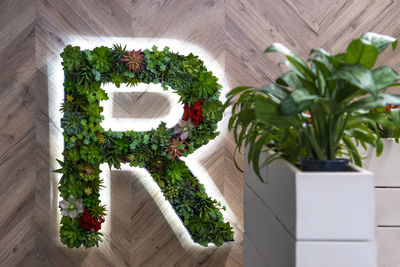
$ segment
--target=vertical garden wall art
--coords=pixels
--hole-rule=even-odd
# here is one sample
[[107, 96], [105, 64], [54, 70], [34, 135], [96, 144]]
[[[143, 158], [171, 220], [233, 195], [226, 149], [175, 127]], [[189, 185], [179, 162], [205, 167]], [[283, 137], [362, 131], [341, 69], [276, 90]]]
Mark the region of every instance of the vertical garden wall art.
[[[223, 108], [219, 98], [221, 87], [214, 76], [205, 67], [202, 61], [192, 54], [185, 56], [172, 52], [166, 46], [161, 52], [155, 47], [150, 50], [128, 51], [120, 45], [115, 45], [111, 48], [102, 46], [89, 50], [82, 50], [77, 46], [68, 45], [61, 54], [65, 77], [64, 84], [64, 101], [61, 107], [63, 114], [61, 121], [64, 139], [63, 161], [57, 160], [62, 167], [55, 171], [63, 174], [58, 186], [62, 200], [58, 203], [61, 213], [61, 241], [70, 248], [83, 246], [87, 248], [97, 246], [102, 239], [101, 227], [105, 219], [106, 211], [99, 198], [102, 185], [101, 171], [99, 165], [105, 163], [118, 169], [121, 163], [128, 163], [132, 166], [146, 168], [189, 232], [194, 242], [206, 246], [210, 243], [220, 245], [233, 239], [233, 232], [229, 222], [225, 222], [220, 210], [225, 208], [218, 202], [207, 195], [203, 186], [180, 158], [188, 155], [217, 136], [217, 122], [222, 119]], [[180, 96], [180, 102], [184, 104], [183, 116], [173, 128], [167, 128], [164, 121], [155, 129], [145, 132], [128, 131], [124, 132], [107, 131], [100, 125], [103, 119], [101, 101], [107, 101], [108, 95], [100, 86], [111, 82], [118, 87], [122, 84], [133, 86], [139, 83], [160, 83], [165, 90], [170, 87]]]

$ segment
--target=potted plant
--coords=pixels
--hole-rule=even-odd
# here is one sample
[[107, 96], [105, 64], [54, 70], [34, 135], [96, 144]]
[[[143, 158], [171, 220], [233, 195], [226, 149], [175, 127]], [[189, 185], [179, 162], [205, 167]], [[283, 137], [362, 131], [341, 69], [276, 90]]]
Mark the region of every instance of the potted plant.
[[[367, 124], [379, 118], [367, 115], [370, 109], [400, 104], [400, 96], [384, 92], [388, 87], [397, 85], [398, 75], [391, 67], [383, 66], [373, 69], [379, 54], [390, 45], [395, 49], [397, 42], [393, 37], [371, 33], [366, 33], [348, 45], [345, 52], [334, 55], [322, 49], [311, 49], [309, 61], [305, 61], [281, 44], [274, 44], [265, 49], [266, 53], [279, 52], [287, 58], [280, 63], [290, 69], [273, 82], [259, 88], [241, 87], [233, 89], [228, 95], [225, 107], [232, 105], [232, 115], [228, 127], [233, 132], [238, 151], [244, 145], [246, 149], [247, 163], [253, 163], [245, 166], [245, 228], [247, 244], [245, 242], [245, 261], [258, 257], [250, 257], [246, 247], [254, 247], [263, 254], [259, 258], [274, 266], [374, 266], [376, 262], [373, 177], [372, 173], [348, 163], [349, 160], [361, 166], [361, 158], [356, 144], [377, 146], [379, 155], [382, 149], [381, 133], [372, 130]], [[268, 232], [262, 225], [269, 225]]]

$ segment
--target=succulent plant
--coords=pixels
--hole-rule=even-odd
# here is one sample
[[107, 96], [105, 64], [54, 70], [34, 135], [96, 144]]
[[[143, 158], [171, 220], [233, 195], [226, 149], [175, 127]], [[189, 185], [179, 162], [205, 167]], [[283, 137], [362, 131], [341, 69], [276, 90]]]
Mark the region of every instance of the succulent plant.
[[68, 135], [76, 135], [81, 133], [83, 129], [83, 125], [81, 123], [85, 118], [82, 113], [78, 112], [66, 112], [61, 120], [61, 126]]
[[170, 144], [166, 150], [164, 151], [166, 151], [168, 155], [172, 155], [172, 161], [174, 161], [176, 157], [177, 158], [179, 159], [181, 155], [182, 157], [183, 152], [188, 151], [185, 149], [186, 143], [185, 145], [184, 141], [179, 139], [179, 136], [177, 136], [174, 140], [174, 138], [169, 141], [170, 143]]
[[113, 55], [114, 58], [116, 59], [120, 59], [124, 57], [126, 49], [126, 44], [123, 48], [121, 44], [114, 44], [112, 49]]
[[90, 145], [86, 146], [82, 146], [80, 151], [80, 155], [83, 160], [88, 162], [90, 164], [97, 164], [101, 162], [103, 156], [103, 152], [104, 152], [101, 146], [96, 145], [95, 143], [91, 143]]
[[140, 144], [136, 146], [136, 148], [132, 151], [133, 155], [133, 159], [130, 164], [130, 165], [134, 166], [143, 167], [148, 164], [148, 163], [153, 156], [152, 152], [149, 146], [144, 144]]
[[150, 163], [149, 164], [150, 171], [153, 173], [164, 173], [165, 169], [165, 163], [166, 165], [165, 158], [166, 157], [157, 157], [153, 159], [152, 159]]
[[80, 214], [83, 212], [83, 203], [81, 198], [77, 199], [72, 196], [70, 196], [66, 201], [65, 199], [59, 202], [59, 206], [61, 207], [61, 212], [62, 216], [68, 216], [74, 219], [75, 218]]
[[131, 52], [127, 50], [126, 53], [128, 54], [124, 56], [120, 61], [125, 62], [127, 67], [128, 67], [129, 71], [134, 72], [138, 71], [143, 66], [144, 66], [142, 62], [144, 61], [143, 56], [142, 54], [141, 56], [141, 50], [136, 51], [134, 50]]
[[112, 53], [109, 48], [105, 47], [106, 46], [102, 46], [100, 47], [96, 47], [93, 51], [91, 62], [92, 62], [94, 67], [101, 72], [105, 72], [109, 71], [113, 63]]
[[186, 121], [184, 120], [179, 120], [178, 124], [175, 126], [174, 131], [175, 133], [180, 134], [181, 141], [182, 140], [186, 140], [189, 136], [194, 125], [191, 121], [190, 119]]
[[86, 195], [90, 195], [92, 192], [93, 191], [91, 187], [85, 187], [85, 189], [84, 190]]
[[164, 195], [167, 200], [172, 200], [178, 197], [179, 193], [179, 191], [177, 187], [170, 185], [168, 185], [164, 188], [163, 193]]
[[99, 144], [104, 144], [105, 142], [104, 138], [104, 134], [101, 132], [96, 132], [96, 134], [98, 141]]
[[70, 72], [74, 71], [79, 69], [81, 65], [84, 61], [84, 58], [79, 46], [75, 46], [67, 45], [61, 55], [63, 59], [62, 65], [64, 66], [64, 69]]
[[90, 181], [94, 180], [98, 176], [100, 172], [99, 168], [89, 164], [86, 164], [81, 167], [81, 169], [80, 176], [86, 181]]

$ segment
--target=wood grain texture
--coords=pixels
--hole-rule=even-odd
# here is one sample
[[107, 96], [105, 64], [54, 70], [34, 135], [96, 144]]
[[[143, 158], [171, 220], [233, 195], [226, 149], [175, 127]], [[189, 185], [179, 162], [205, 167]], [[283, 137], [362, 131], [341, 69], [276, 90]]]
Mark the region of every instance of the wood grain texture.
[[[53, 121], [49, 109], [53, 104], [55, 83], [51, 79], [56, 69], [50, 63], [75, 36], [82, 38], [120, 37], [133, 38], [166, 38], [182, 40], [199, 46], [205, 50], [223, 66], [231, 88], [240, 85], [259, 86], [277, 77], [282, 72], [276, 65], [282, 58], [277, 55], [266, 56], [262, 51], [273, 42], [282, 42], [302, 56], [306, 56], [311, 47], [321, 46], [334, 52], [340, 51], [348, 41], [366, 31], [374, 31], [400, 37], [400, 3], [396, 1], [342, 0], [330, 1], [286, 0], [282, 1], [264, 0], [142, 0], [85, 0], [1, 0], [0, 5], [0, 169], [0, 266], [242, 266], [243, 218], [243, 175], [236, 170], [232, 162], [235, 145], [230, 134], [224, 133], [210, 153], [204, 152], [201, 156], [201, 163], [210, 175], [237, 219], [234, 226], [236, 231], [235, 242], [216, 249], [185, 251], [151, 198], [134, 176], [125, 172], [112, 173], [111, 234], [106, 234], [106, 241], [101, 248], [87, 250], [67, 249], [59, 244], [56, 195], [57, 180], [49, 173], [53, 163], [49, 160], [56, 148], [50, 146], [50, 139], [60, 135], [59, 121]], [[116, 98], [114, 104], [116, 116], [150, 116], [150, 110], [132, 110], [131, 104], [138, 99], [133, 95], [128, 98]], [[399, 70], [400, 64], [397, 53], [385, 53], [379, 64], [388, 64]], [[163, 101], [163, 95], [154, 96], [154, 103]], [[244, 159], [239, 153], [236, 157], [240, 163]], [[133, 216], [137, 210], [143, 216]], [[221, 127], [228, 126], [226, 119]]]

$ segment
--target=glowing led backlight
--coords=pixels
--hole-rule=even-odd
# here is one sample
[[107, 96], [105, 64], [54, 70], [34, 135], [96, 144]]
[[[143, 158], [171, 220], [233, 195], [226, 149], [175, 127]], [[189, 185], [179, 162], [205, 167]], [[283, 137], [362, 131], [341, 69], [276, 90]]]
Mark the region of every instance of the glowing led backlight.
[[[140, 84], [136, 87], [128, 87], [121, 85], [121, 88], [117, 88], [111, 84], [102, 87], [108, 93], [110, 100], [100, 102], [104, 109], [103, 114], [105, 119], [102, 125], [106, 130], [121, 131], [131, 130], [140, 131], [146, 131], [156, 127], [162, 121], [166, 122], [168, 127], [173, 127], [182, 116], [182, 105], [178, 104], [178, 96], [169, 92], [163, 92], [160, 86]], [[173, 51], [177, 51], [181, 54], [185, 55], [192, 53], [199, 56], [203, 61], [208, 70], [212, 71], [214, 75], [219, 78], [219, 83], [223, 85], [221, 100], [224, 101], [224, 95], [229, 89], [227, 85], [223, 70], [217, 61], [204, 50], [196, 46], [183, 41], [169, 39], [131, 38], [124, 38], [102, 37], [98, 38], [88, 37], [70, 37], [67, 43], [78, 46], [82, 49], [90, 49], [103, 45], [111, 47], [115, 43], [127, 44], [127, 50], [150, 48], [154, 45], [161, 47], [168, 46]], [[160, 118], [143, 119], [139, 118], [118, 118], [112, 117], [113, 96], [115, 92], [134, 92], [156, 92], [160, 94], [164, 94], [170, 103], [171, 108], [168, 114]], [[59, 168], [55, 159], [62, 158], [63, 142], [62, 130], [60, 126], [60, 120], [62, 115], [58, 110], [64, 94], [63, 81], [63, 73], [60, 55], [61, 49], [55, 58], [48, 59], [49, 112], [51, 122], [50, 127], [51, 164], [50, 171]], [[227, 208], [226, 212], [222, 211], [225, 217], [235, 226], [238, 221], [205, 168], [201, 165], [200, 160], [212, 154], [214, 149], [223, 139], [225, 129], [219, 122], [220, 136], [213, 140], [209, 144], [198, 149], [184, 160], [192, 172], [205, 187], [208, 195], [213, 198], [220, 200]], [[146, 170], [122, 165], [122, 170], [132, 172], [143, 184], [159, 207], [166, 219], [184, 247], [192, 246], [200, 247], [191, 240], [190, 236], [171, 206], [164, 198], [157, 185]], [[101, 192], [101, 200], [107, 209], [107, 217], [102, 230], [104, 234], [109, 234], [111, 229], [111, 215], [112, 211], [110, 205], [110, 170], [106, 164], [101, 164], [102, 171], [101, 176], [105, 182], [105, 186]], [[53, 189], [57, 187], [60, 175], [51, 173], [52, 188], [51, 193], [52, 207], [57, 210], [58, 200], [58, 191]], [[57, 211], [57, 220], [58, 224], [60, 214]]]

